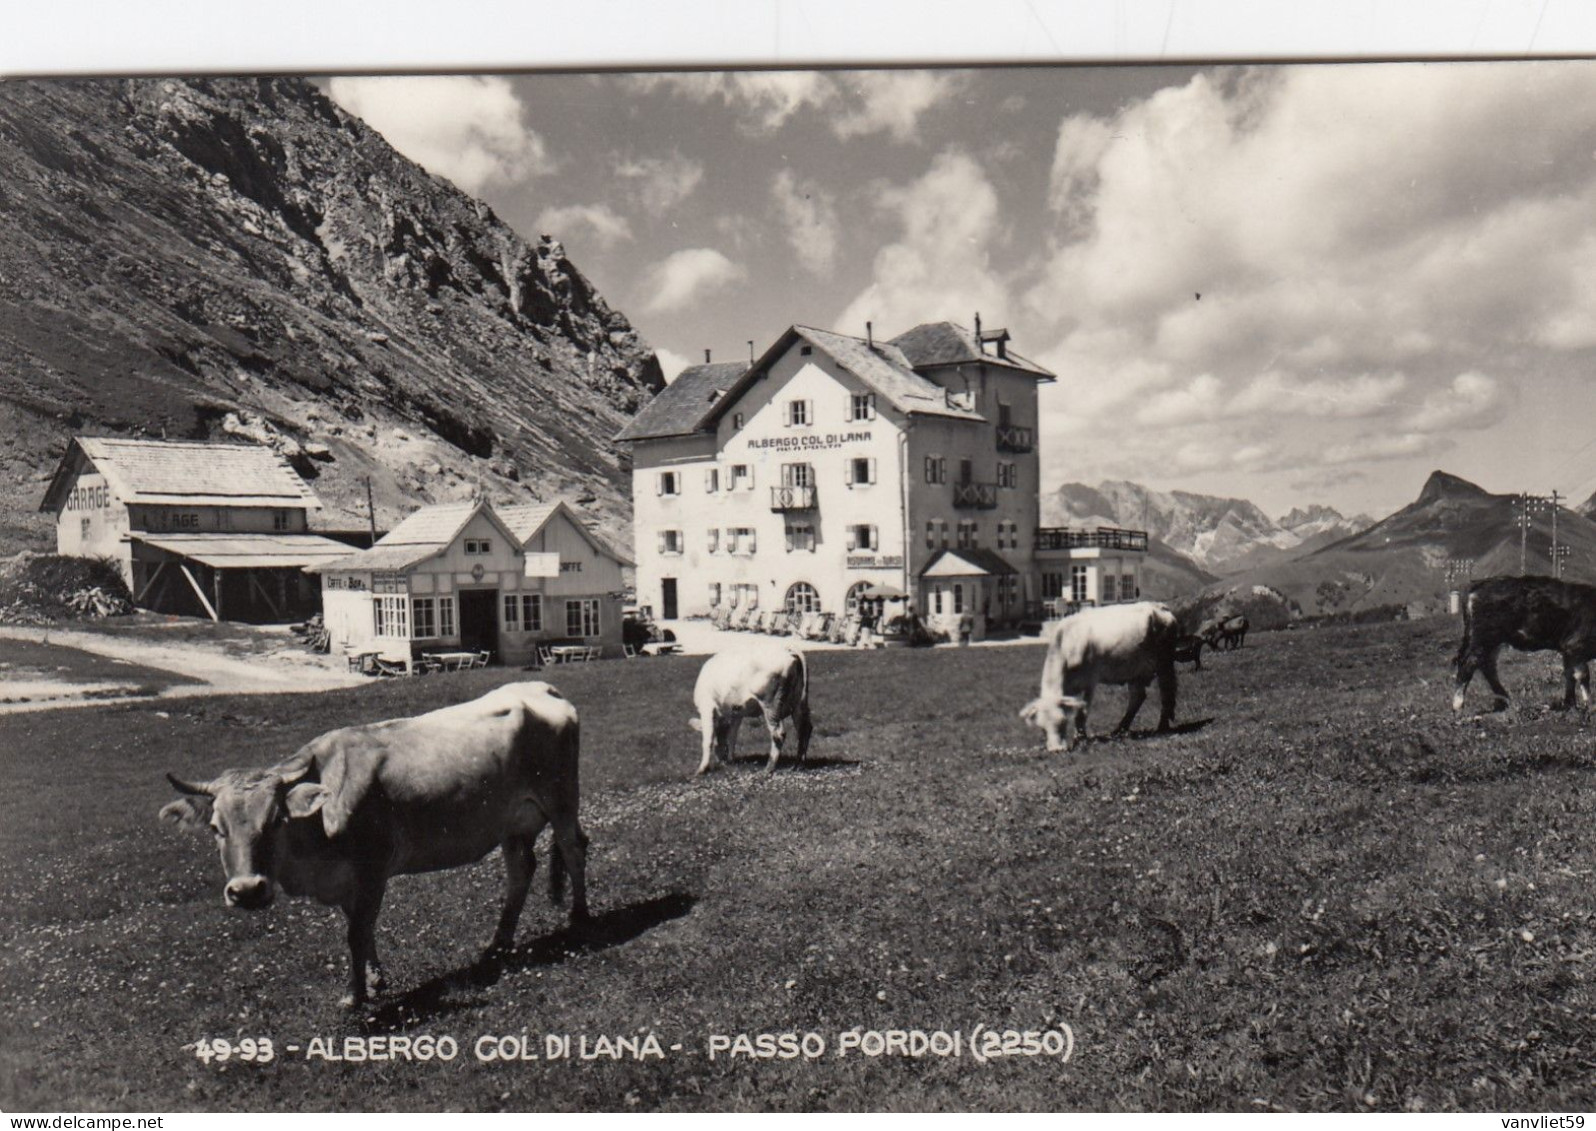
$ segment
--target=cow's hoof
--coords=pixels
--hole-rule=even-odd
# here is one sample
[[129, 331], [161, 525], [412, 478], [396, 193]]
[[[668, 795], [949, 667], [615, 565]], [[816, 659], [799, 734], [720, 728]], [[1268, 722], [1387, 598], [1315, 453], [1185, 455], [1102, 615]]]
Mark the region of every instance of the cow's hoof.
[[339, 999], [339, 1006], [344, 1009], [349, 1010], [355, 1010], [361, 1008], [364, 1004], [364, 996], [352, 993], [348, 993]]

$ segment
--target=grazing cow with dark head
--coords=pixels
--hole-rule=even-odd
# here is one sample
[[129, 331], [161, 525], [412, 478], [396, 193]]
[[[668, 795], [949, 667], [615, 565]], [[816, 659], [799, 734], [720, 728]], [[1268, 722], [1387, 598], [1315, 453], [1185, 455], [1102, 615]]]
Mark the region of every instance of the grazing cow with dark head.
[[1158, 730], [1167, 730], [1174, 721], [1177, 688], [1175, 653], [1181, 634], [1177, 619], [1167, 608], [1152, 601], [1085, 609], [1063, 619], [1053, 632], [1044, 666], [1039, 697], [1021, 709], [1021, 717], [1046, 732], [1048, 751], [1069, 750], [1087, 731], [1087, 710], [1099, 683], [1129, 685], [1128, 707], [1114, 734], [1126, 732], [1145, 699], [1148, 685], [1157, 679], [1162, 702]]
[[1246, 616], [1237, 614], [1226, 618], [1205, 628], [1202, 635], [1212, 650], [1232, 650], [1242, 647], [1250, 624]]
[[763, 717], [771, 740], [767, 772], [776, 768], [785, 734], [785, 721], [790, 718], [798, 732], [797, 761], [805, 757], [813, 728], [809, 710], [807, 664], [802, 652], [778, 643], [762, 642], [718, 653], [706, 661], [695, 684], [694, 704], [697, 715], [689, 724], [702, 732], [703, 752], [697, 775], [706, 773], [717, 756], [728, 764], [734, 755], [737, 735], [743, 718]]
[[1590, 661], [1596, 658], [1596, 587], [1551, 578], [1502, 576], [1476, 581], [1470, 588], [1463, 607], [1464, 633], [1455, 661], [1456, 680], [1452, 709], [1462, 710], [1465, 691], [1476, 670], [1483, 673], [1495, 696], [1494, 710], [1504, 710], [1510, 698], [1497, 674], [1497, 655], [1504, 644], [1521, 651], [1555, 650], [1562, 656], [1565, 682], [1564, 708], [1573, 707], [1577, 693], [1583, 706], [1590, 705]]
[[228, 770], [206, 784], [191, 784], [167, 775], [182, 797], [161, 809], [162, 819], [216, 836], [226, 877], [226, 906], [256, 910], [271, 904], [275, 887], [342, 908], [347, 917], [351, 970], [346, 1005], [355, 1005], [382, 988], [383, 976], [375, 945], [375, 925], [388, 881], [392, 876], [448, 869], [475, 862], [500, 845], [508, 869], [504, 903], [490, 950], [509, 949], [535, 867], [534, 842], [545, 825], [552, 825], [551, 897], [559, 899], [567, 870], [572, 881], [571, 923], [586, 920], [585, 836], [578, 824], [579, 721], [574, 707], [545, 682], [503, 686], [476, 700], [410, 718], [334, 730], [312, 741], [279, 766], [251, 771]]

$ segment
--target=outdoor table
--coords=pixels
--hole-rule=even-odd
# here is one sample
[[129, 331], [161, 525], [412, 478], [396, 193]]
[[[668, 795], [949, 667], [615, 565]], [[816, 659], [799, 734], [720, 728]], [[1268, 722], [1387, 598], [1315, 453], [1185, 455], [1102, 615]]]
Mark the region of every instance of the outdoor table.
[[440, 652], [428, 653], [427, 655], [436, 660], [444, 666], [445, 670], [456, 671], [473, 665], [477, 653], [464, 651], [455, 651], [453, 652]]
[[645, 655], [658, 656], [676, 654], [680, 652], [680, 644], [675, 642], [651, 642], [642, 646], [641, 650]]
[[558, 645], [550, 647], [549, 651], [557, 663], [581, 662], [586, 660], [589, 650], [587, 646], [581, 645]]
[[365, 650], [361, 651], [348, 653], [348, 660], [352, 670], [357, 671], [361, 674], [373, 674], [376, 670], [378, 660], [382, 653], [377, 650]]

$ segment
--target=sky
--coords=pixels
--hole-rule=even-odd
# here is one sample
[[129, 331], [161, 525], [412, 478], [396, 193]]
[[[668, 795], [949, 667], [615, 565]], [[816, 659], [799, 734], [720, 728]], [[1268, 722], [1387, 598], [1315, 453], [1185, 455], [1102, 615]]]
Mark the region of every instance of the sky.
[[669, 377], [710, 351], [718, 362], [760, 353], [791, 323], [886, 338], [933, 319], [1009, 328], [1013, 348], [1059, 375], [1042, 393], [1043, 486], [1110, 479], [1253, 500], [1272, 516], [1315, 502], [1379, 517], [1413, 500], [1431, 471], [1440, 468], [1498, 492], [1559, 492], [1579, 503], [1596, 490], [1596, 63], [1537, 61], [1236, 66], [1046, 66], [942, 70], [677, 72], [331, 78], [328, 93], [415, 161], [485, 202], [527, 239], [548, 233], [658, 353]]

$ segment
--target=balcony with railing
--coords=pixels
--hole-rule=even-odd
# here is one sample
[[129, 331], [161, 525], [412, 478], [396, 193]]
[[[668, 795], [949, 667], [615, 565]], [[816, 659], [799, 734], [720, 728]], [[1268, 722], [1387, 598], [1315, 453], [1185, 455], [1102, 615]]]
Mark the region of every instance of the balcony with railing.
[[1039, 528], [1036, 532], [1035, 547], [1036, 551], [1088, 549], [1124, 551], [1145, 553], [1148, 549], [1148, 534], [1144, 531], [1107, 527], [1100, 527], [1093, 530], [1062, 528]]
[[1027, 454], [1034, 450], [1034, 430], [1029, 427], [1014, 425], [999, 425], [996, 429], [996, 447], [998, 451], [1014, 454]]
[[777, 512], [797, 511], [813, 509], [817, 506], [816, 488], [812, 486], [772, 486], [771, 491], [771, 510]]
[[995, 509], [998, 504], [998, 489], [996, 484], [971, 482], [953, 484], [953, 507], [963, 509]]

